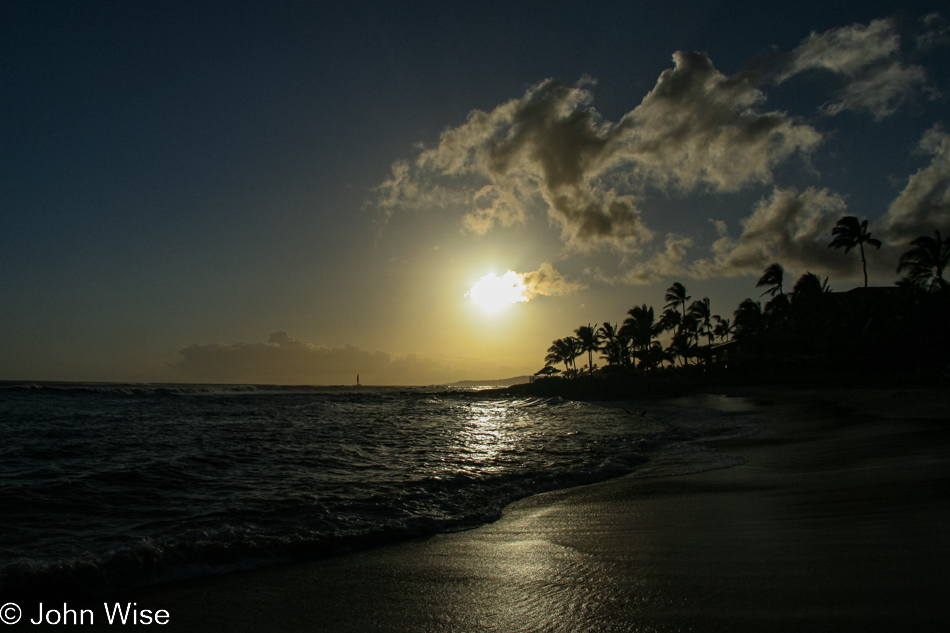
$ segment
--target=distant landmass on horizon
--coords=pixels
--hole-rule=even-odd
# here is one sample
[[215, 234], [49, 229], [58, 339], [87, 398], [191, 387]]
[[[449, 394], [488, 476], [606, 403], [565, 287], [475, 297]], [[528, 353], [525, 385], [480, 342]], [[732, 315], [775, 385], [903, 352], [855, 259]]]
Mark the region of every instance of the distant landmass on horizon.
[[520, 384], [528, 383], [532, 381], [533, 376], [519, 376], [510, 378], [493, 380], [464, 380], [446, 384], [445, 386], [456, 387], [471, 387], [476, 386], [505, 387]]

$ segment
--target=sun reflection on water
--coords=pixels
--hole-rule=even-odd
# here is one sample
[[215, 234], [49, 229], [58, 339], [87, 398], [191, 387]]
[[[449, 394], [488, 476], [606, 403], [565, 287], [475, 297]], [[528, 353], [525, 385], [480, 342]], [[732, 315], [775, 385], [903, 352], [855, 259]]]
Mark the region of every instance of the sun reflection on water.
[[463, 416], [465, 423], [457, 435], [457, 439], [460, 455], [464, 455], [465, 460], [473, 462], [484, 468], [503, 454], [509, 452], [518, 440], [510, 425], [511, 412], [508, 406], [498, 403], [479, 402], [470, 404], [468, 412]]

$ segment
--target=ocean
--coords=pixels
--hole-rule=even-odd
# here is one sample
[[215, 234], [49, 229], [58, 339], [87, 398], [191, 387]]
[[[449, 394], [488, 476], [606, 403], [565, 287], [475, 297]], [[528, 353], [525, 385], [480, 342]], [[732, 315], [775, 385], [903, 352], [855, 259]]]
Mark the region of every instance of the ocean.
[[93, 594], [334, 554], [408, 538], [471, 528], [497, 519], [507, 503], [532, 494], [627, 475], [650, 477], [697, 472], [741, 464], [743, 457], [710, 451], [701, 442], [707, 438], [749, 435], [759, 428], [751, 418], [712, 410], [654, 404], [602, 403], [507, 397], [474, 389], [364, 387], [360, 388], [49, 383], [5, 382], [0, 387], [0, 595], [82, 592]]

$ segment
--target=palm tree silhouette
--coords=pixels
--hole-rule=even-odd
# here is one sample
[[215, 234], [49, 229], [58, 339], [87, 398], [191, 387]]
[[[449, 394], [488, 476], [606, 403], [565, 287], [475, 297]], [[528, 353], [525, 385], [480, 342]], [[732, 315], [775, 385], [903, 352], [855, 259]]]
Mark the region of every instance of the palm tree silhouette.
[[596, 331], [602, 342], [602, 357], [606, 360], [609, 365], [621, 366], [625, 366], [629, 365], [629, 337], [623, 327], [620, 328], [608, 322], [606, 322]]
[[623, 328], [631, 340], [635, 356], [637, 352], [641, 352], [641, 363], [642, 361], [642, 351], [648, 349], [656, 335], [660, 331], [655, 322], [654, 308], [644, 305], [635, 307], [628, 311], [628, 318], [624, 321]]
[[868, 221], [859, 222], [856, 216], [843, 216], [837, 223], [831, 233], [835, 236], [828, 246], [836, 249], [844, 247], [846, 253], [856, 246], [860, 249], [864, 278], [864, 287], [867, 288], [867, 277], [866, 262], [863, 244], [866, 243], [880, 249], [881, 241], [871, 237], [871, 233], [867, 231]]
[[665, 299], [668, 303], [664, 307], [667, 309], [681, 305], [683, 317], [686, 317], [686, 303], [691, 297], [687, 295], [685, 287], [680, 282], [674, 282], [666, 292]]
[[791, 300], [790, 310], [792, 317], [793, 327], [797, 330], [813, 333], [821, 327], [825, 319], [825, 295], [831, 292], [827, 276], [823, 282], [818, 275], [807, 271], [797, 281], [790, 296]]
[[592, 352], [599, 349], [600, 340], [599, 336], [590, 323], [589, 325], [579, 327], [575, 332], [576, 338], [578, 342], [580, 351], [588, 353], [589, 359], [588, 369], [591, 374], [593, 370], [592, 357]]
[[735, 324], [735, 337], [740, 338], [757, 334], [762, 331], [763, 317], [760, 303], [747, 297], [738, 307], [734, 314]]
[[735, 333], [735, 329], [730, 319], [724, 319], [718, 315], [713, 315], [717, 322], [717, 323], [713, 331], [714, 335], [720, 337], [720, 342], [724, 342]]
[[756, 288], [765, 286], [766, 290], [760, 296], [767, 294], [774, 297], [776, 293], [780, 295], [784, 294], [783, 290], [784, 268], [776, 262], [766, 268], [763, 275], [756, 284]]
[[714, 337], [713, 332], [712, 317], [709, 298], [705, 297], [692, 303], [689, 309], [689, 315], [695, 318], [697, 322], [697, 344], [698, 342], [698, 335], [705, 334], [709, 344], [712, 344]]
[[908, 270], [907, 278], [915, 285], [933, 292], [945, 291], [949, 288], [948, 283], [943, 277], [943, 272], [950, 261], [950, 236], [942, 239], [939, 230], [934, 230], [935, 238], [920, 236], [910, 243], [913, 248], [904, 253], [901, 257], [897, 269], [898, 274]]
[[806, 272], [796, 282], [791, 294], [793, 304], [800, 301], [808, 301], [820, 298], [823, 294], [830, 293], [831, 289], [828, 285], [828, 276], [822, 281], [820, 277], [814, 273]]
[[565, 366], [565, 372], [569, 372], [579, 351], [576, 339], [572, 337], [563, 338], [555, 340], [548, 350], [548, 354], [545, 358], [546, 364], [552, 365], [562, 361]]

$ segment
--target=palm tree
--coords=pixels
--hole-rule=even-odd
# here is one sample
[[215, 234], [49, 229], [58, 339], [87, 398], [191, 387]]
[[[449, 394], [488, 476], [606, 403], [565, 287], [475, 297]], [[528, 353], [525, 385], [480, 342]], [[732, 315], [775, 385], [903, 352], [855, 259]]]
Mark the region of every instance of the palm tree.
[[706, 297], [701, 300], [696, 301], [692, 303], [689, 309], [689, 314], [697, 320], [697, 335], [701, 334], [705, 334], [710, 345], [711, 345], [714, 339], [712, 321], [712, 317], [709, 298]]
[[761, 333], [763, 320], [761, 306], [758, 302], [747, 297], [738, 307], [734, 314], [735, 324], [735, 337], [740, 338]]
[[659, 332], [673, 331], [679, 328], [684, 317], [674, 308], [667, 308], [661, 315], [657, 327]]
[[713, 332], [715, 336], [719, 336], [720, 342], [724, 342], [735, 333], [735, 329], [730, 319], [724, 319], [717, 315], [713, 315], [717, 322]]
[[807, 272], [799, 278], [795, 285], [791, 294], [793, 304], [803, 301], [807, 302], [819, 298], [824, 294], [830, 293], [831, 289], [828, 284], [828, 276], [822, 281], [820, 277], [814, 273]]
[[680, 305], [682, 306], [682, 311], [684, 318], [686, 315], [686, 303], [691, 297], [687, 295], [685, 287], [680, 282], [676, 282], [666, 291], [665, 300], [668, 302], [665, 307], [667, 309], [674, 308]]
[[904, 253], [901, 257], [897, 269], [898, 274], [908, 270], [907, 278], [915, 285], [927, 289], [931, 292], [946, 291], [950, 286], [943, 276], [943, 272], [950, 262], [950, 236], [942, 239], [939, 230], [935, 230], [935, 238], [923, 236], [917, 238], [910, 243], [913, 248]]
[[565, 366], [565, 373], [569, 372], [574, 364], [574, 359], [578, 356], [580, 352], [577, 339], [570, 337], [555, 340], [552, 345], [548, 350], [548, 354], [545, 359], [546, 364], [552, 365], [562, 361]]
[[548, 349], [548, 353], [545, 359], [546, 366], [552, 366], [560, 362], [564, 363], [566, 372], [570, 370], [570, 364], [572, 360], [569, 354], [569, 347], [564, 339], [556, 339]]
[[774, 297], [776, 294], [783, 295], [783, 286], [784, 270], [782, 266], [777, 263], [773, 263], [765, 269], [764, 273], [757, 283], [756, 287], [766, 286], [766, 290], [760, 296], [767, 294]]
[[664, 349], [659, 341], [654, 340], [646, 349], [641, 351], [641, 356], [640, 367], [647, 371], [653, 371], [664, 362], [673, 362], [673, 357]]
[[871, 237], [871, 233], [867, 231], [868, 220], [859, 223], [857, 217], [851, 216], [843, 216], [837, 223], [831, 233], [835, 236], [828, 246], [836, 249], [844, 247], [846, 253], [856, 246], [860, 249], [864, 278], [864, 287], [867, 288], [867, 277], [866, 262], [863, 244], [867, 243], [879, 249], [881, 245], [880, 241]]
[[673, 336], [670, 344], [666, 351], [673, 356], [680, 356], [684, 366], [689, 365], [689, 358], [695, 355], [696, 347], [692, 342], [692, 333], [687, 325], [687, 321], [694, 321], [690, 318], [684, 321], [684, 327], [681, 327]]
[[635, 307], [628, 311], [628, 317], [624, 322], [622, 329], [628, 336], [632, 344], [635, 354], [639, 351], [641, 352], [649, 347], [655, 337], [660, 332], [659, 328], [655, 322], [655, 316], [653, 308], [645, 305]]
[[818, 275], [807, 271], [795, 284], [791, 296], [791, 312], [794, 329], [809, 332], [815, 332], [824, 321], [824, 296], [831, 292], [827, 276], [823, 282]]
[[575, 332], [576, 338], [578, 342], [580, 351], [588, 353], [589, 359], [588, 369], [591, 374], [593, 370], [592, 353], [599, 349], [600, 342], [600, 338], [595, 329], [589, 323], [588, 325], [579, 327]]
[[621, 366], [625, 366], [629, 365], [629, 338], [623, 328], [618, 327], [606, 321], [598, 330], [597, 333], [602, 343], [602, 357], [606, 360], [609, 365]]

